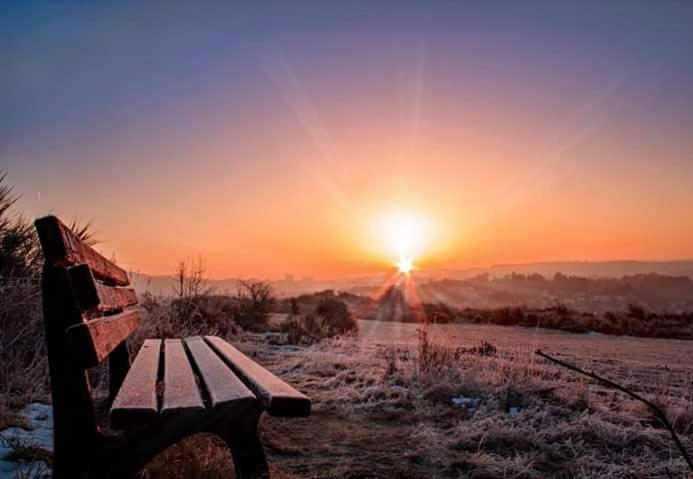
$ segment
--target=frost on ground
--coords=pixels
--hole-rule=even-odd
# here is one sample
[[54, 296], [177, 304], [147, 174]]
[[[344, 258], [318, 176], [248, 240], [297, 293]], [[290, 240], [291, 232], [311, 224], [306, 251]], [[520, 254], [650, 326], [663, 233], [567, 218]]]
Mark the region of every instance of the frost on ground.
[[[312, 414], [306, 418], [277, 418], [263, 415], [260, 431], [273, 479], [505, 478], [658, 479], [690, 477], [687, 466], [661, 422], [648, 409], [628, 397], [554, 365], [534, 354], [535, 348], [617, 381], [662, 406], [688, 450], [693, 450], [693, 342], [571, 334], [543, 330], [479, 325], [429, 325], [424, 333], [419, 325], [363, 322], [359, 335], [328, 339], [310, 345], [292, 346], [258, 333], [229, 338], [240, 350], [312, 398]], [[214, 436], [201, 434], [188, 438], [158, 455], [138, 476], [142, 479], [219, 479], [232, 476], [233, 461], [224, 443]], [[50, 407], [33, 405], [22, 412], [31, 431], [14, 431], [28, 441], [50, 449], [50, 423], [40, 424], [37, 406], [49, 416]], [[0, 469], [0, 478], [41, 477], [25, 473], [13, 462], [11, 473]]]
[[52, 406], [39, 403], [30, 403], [20, 411], [18, 417], [23, 421], [22, 427], [10, 427], [0, 431], [0, 478], [37, 478], [50, 477], [49, 461], [53, 450], [53, 423]]
[[[649, 478], [686, 477], [687, 468], [666, 430], [642, 404], [534, 356], [536, 347], [552, 351], [555, 355], [618, 381], [662, 405], [689, 449], [693, 449], [693, 375], [688, 360], [675, 362], [674, 358], [693, 357], [693, 344], [676, 341], [641, 340], [495, 327], [429, 327], [425, 334], [418, 325], [372, 323], [365, 324], [358, 337], [326, 341], [291, 352], [248, 338], [237, 347], [313, 398], [313, 414], [308, 418], [290, 422], [264, 417], [261, 430], [276, 477], [471, 478]], [[478, 347], [488, 341], [494, 348]]]

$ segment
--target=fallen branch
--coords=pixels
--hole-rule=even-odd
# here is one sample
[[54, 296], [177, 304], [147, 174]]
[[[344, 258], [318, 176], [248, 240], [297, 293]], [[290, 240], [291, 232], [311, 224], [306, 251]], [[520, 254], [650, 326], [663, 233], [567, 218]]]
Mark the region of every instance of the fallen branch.
[[561, 366], [589, 377], [601, 383], [606, 386], [622, 392], [634, 399], [639, 401], [649, 407], [652, 411], [664, 425], [671, 435], [674, 442], [681, 453], [689, 468], [693, 473], [693, 463], [674, 428], [660, 407], [636, 393], [625, 387], [591, 372], [583, 370], [573, 365], [558, 359], [551, 357], [540, 350], [536, 350], [535, 354]]

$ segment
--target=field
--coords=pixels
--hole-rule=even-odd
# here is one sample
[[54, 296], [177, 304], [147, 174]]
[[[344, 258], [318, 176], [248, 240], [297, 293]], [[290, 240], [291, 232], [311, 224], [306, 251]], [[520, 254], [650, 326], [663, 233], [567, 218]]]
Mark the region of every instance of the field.
[[[676, 369], [676, 365], [682, 366], [682, 358], [689, 358], [693, 360], [693, 341], [631, 337], [594, 334], [575, 334], [552, 329], [513, 327], [476, 324], [436, 324], [426, 326], [433, 337], [457, 346], [473, 346], [482, 341], [488, 341], [503, 350], [524, 349], [532, 350], [542, 349], [548, 352], [554, 352], [593, 362], [599, 366], [618, 365], [621, 371], [616, 378], [620, 378], [629, 371], [638, 374], [657, 375], [663, 371], [665, 364]], [[416, 330], [421, 327], [416, 324], [373, 321], [360, 321], [358, 340], [365, 343], [372, 342], [383, 344], [406, 345], [413, 346], [416, 342]]]
[[[615, 379], [663, 405], [690, 449], [693, 421], [691, 398], [693, 342], [573, 334], [554, 331], [478, 325], [430, 325], [425, 334], [417, 333], [417, 325], [361, 321], [358, 336], [326, 341], [307, 347], [280, 345], [271, 335], [246, 335], [239, 347], [312, 397], [315, 411], [309, 419], [287, 420], [264, 417], [262, 431], [274, 477], [386, 478], [451, 477], [497, 478], [574, 477], [624, 478], [685, 477], [686, 466], [660, 423], [640, 404], [532, 355], [535, 347]], [[207, 438], [190, 438], [188, 446], [173, 447], [149, 467], [144, 477], [221, 477], [221, 470], [231, 466], [227, 454]], [[497, 349], [476, 348], [483, 341]]]
[[[358, 333], [324, 339], [309, 345], [290, 345], [278, 324], [287, 321], [285, 315], [274, 315], [266, 332], [229, 332], [231, 343], [313, 398], [313, 415], [304, 419], [262, 418], [261, 434], [274, 478], [541, 478], [646, 478], [689, 477], [687, 467], [661, 422], [644, 405], [534, 355], [536, 349], [619, 382], [662, 406], [689, 450], [693, 450], [693, 342], [571, 333], [556, 330], [473, 324], [435, 324], [424, 326], [412, 323], [358, 321]], [[233, 467], [229, 452], [212, 436], [196, 435], [165, 451], [143, 470], [141, 478], [228, 478]], [[43, 402], [48, 397], [41, 381], [32, 380], [38, 388], [34, 393], [23, 381], [15, 385], [23, 394], [5, 397], [12, 411], [24, 406], [29, 397]], [[136, 343], [149, 336], [159, 334], [155, 315], [143, 321], [154, 328], [139, 331]], [[28, 459], [49, 457], [50, 453], [32, 450], [30, 437], [23, 451]], [[40, 377], [45, 365], [26, 370], [26, 378]], [[103, 383], [95, 389], [97, 397], [105, 398]], [[4, 423], [18, 422], [11, 412]], [[107, 409], [102, 398], [104, 424]]]

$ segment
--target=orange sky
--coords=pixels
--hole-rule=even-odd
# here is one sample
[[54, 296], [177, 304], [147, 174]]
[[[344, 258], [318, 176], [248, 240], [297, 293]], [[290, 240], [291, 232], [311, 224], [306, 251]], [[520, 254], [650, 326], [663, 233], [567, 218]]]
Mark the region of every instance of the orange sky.
[[[82, 58], [75, 50], [60, 49], [54, 57], [31, 42], [64, 41], [49, 22], [11, 54], [16, 97], [24, 100], [28, 113], [17, 114], [1, 152], [10, 180], [23, 195], [20, 205], [30, 216], [52, 211], [64, 218], [94, 218], [103, 240], [100, 249], [130, 269], [153, 274], [170, 274], [179, 259], [201, 255], [212, 277], [305, 275], [326, 278], [375, 273], [391, 267], [397, 258], [382, 226], [393, 213], [423, 217], [421, 250], [415, 262], [420, 269], [453, 268], [545, 260], [676, 259], [693, 257], [693, 64], [676, 50], [693, 38], [683, 29], [664, 34], [657, 24], [643, 34], [656, 52], [658, 40], [666, 57], [642, 53], [638, 37], [613, 34], [610, 22], [584, 36], [559, 25], [548, 43], [529, 17], [512, 25], [495, 25], [465, 37], [453, 25], [412, 32], [405, 26], [353, 22], [326, 33], [317, 19], [306, 19], [307, 26], [283, 25], [275, 33], [227, 32], [221, 24], [187, 25], [191, 43], [209, 41], [207, 27], [251, 46], [214, 50], [206, 56], [178, 50], [169, 42], [147, 43], [149, 35], [169, 35], [150, 25], [134, 26], [148, 49], [138, 58], [140, 44], [118, 28], [107, 30], [111, 17], [90, 11], [81, 15], [110, 35], [89, 38], [97, 53]], [[674, 22], [677, 15], [662, 15], [653, 22]], [[56, 91], [45, 101], [47, 80]], [[183, 14], [170, 21], [189, 22]]]

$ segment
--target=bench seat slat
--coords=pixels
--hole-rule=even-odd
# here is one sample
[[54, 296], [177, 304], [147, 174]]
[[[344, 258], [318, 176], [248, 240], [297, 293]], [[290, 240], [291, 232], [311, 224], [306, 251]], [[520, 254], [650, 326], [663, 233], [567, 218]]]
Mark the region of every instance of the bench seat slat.
[[164, 380], [162, 414], [187, 411], [204, 411], [204, 406], [193, 371], [180, 339], [166, 339], [164, 345]]
[[136, 309], [118, 314], [95, 319], [69, 327], [66, 331], [66, 340], [76, 361], [85, 369], [97, 366], [105, 358], [136, 329], [139, 323], [139, 315]]
[[107, 286], [95, 280], [88, 265], [82, 264], [68, 269], [68, 273], [72, 289], [75, 295], [78, 305], [82, 311], [95, 311], [107, 312], [120, 310], [137, 304], [137, 296], [133, 288], [113, 287]]
[[64, 224], [55, 216], [50, 215], [37, 219], [35, 223], [44, 255], [47, 260], [56, 266], [67, 267], [79, 264], [87, 264], [92, 269], [94, 276], [103, 281], [120, 286], [129, 286], [129, 279], [126, 271], [107, 259], [81, 240]]
[[246, 356], [221, 338], [207, 335], [206, 340], [209, 344], [257, 396], [264, 408], [273, 416], [309, 416], [311, 403], [309, 398]]
[[142, 422], [156, 417], [157, 413], [157, 401], [156, 388], [160, 357], [161, 339], [147, 339], [141, 348], [113, 403], [110, 414], [110, 420], [112, 428], [118, 430], [128, 429], [142, 424]]
[[207, 391], [213, 408], [232, 403], [244, 404], [257, 401], [255, 396], [236, 376], [228, 367], [210, 348], [201, 337], [188, 337], [185, 341]]

